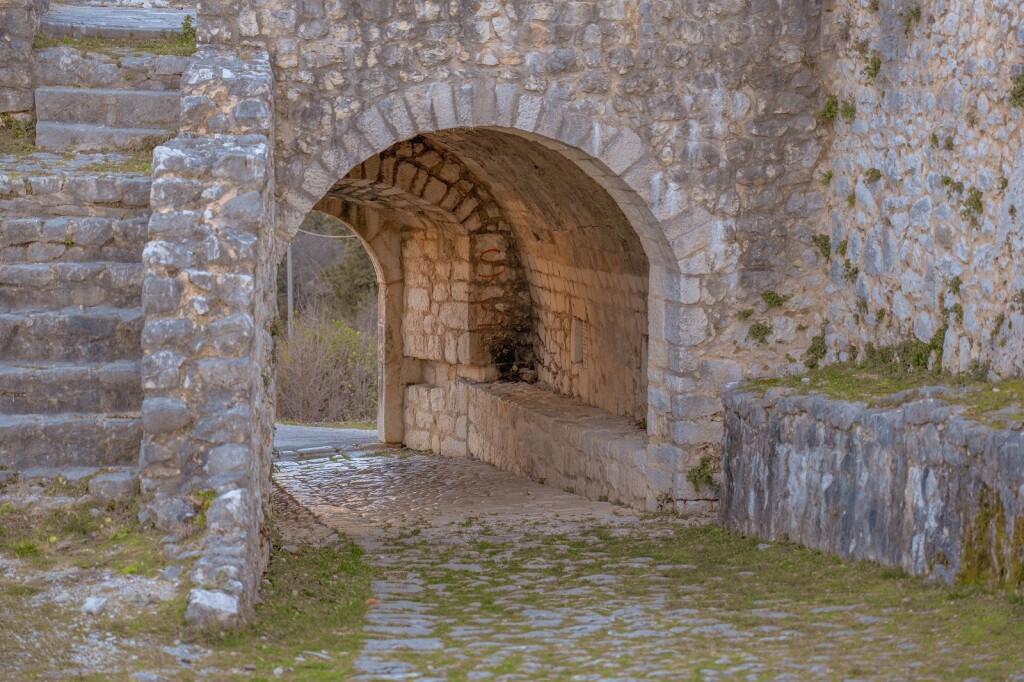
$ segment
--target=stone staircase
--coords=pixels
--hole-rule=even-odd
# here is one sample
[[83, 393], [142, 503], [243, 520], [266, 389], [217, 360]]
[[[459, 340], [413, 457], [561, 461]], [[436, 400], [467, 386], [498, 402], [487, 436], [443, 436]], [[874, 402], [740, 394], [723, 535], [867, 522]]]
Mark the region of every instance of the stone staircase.
[[[146, 150], [175, 133], [180, 99], [178, 89], [187, 58], [125, 50], [87, 52], [67, 45], [36, 50], [37, 146], [50, 152], [0, 158], [0, 464], [15, 468], [136, 465], [142, 436], [140, 360], [143, 319], [141, 300], [143, 275], [142, 252], [148, 237], [150, 177]], [[78, 29], [103, 37], [103, 27], [79, 24]], [[53, 22], [44, 21], [44, 30], [53, 34]]]
[[[110, 49], [116, 56], [99, 52], [84, 53], [69, 47], [44, 49], [37, 53], [36, 83], [37, 145], [43, 149], [69, 151], [100, 150], [132, 150], [144, 148], [171, 136], [177, 127], [180, 106], [179, 83], [187, 58], [132, 52], [126, 49], [119, 54], [116, 47]], [[126, 38], [155, 40], [180, 29], [187, 12], [176, 10], [107, 9], [56, 4], [41, 21], [41, 31], [52, 38], [99, 38], [112, 40], [111, 45]], [[56, 54], [40, 54], [57, 50]]]

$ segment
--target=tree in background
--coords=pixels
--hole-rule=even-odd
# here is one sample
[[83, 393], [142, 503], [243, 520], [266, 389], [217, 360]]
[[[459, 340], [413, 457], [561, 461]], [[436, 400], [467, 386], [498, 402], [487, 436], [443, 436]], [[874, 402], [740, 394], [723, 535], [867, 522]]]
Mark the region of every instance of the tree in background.
[[377, 401], [377, 279], [371, 260], [358, 239], [332, 239], [311, 235], [347, 236], [353, 234], [345, 224], [333, 217], [312, 211], [304, 221], [292, 244], [295, 314], [291, 339], [286, 336], [286, 274], [284, 262], [279, 271], [279, 307], [282, 319], [275, 345], [278, 418], [306, 423], [369, 421], [375, 417]]

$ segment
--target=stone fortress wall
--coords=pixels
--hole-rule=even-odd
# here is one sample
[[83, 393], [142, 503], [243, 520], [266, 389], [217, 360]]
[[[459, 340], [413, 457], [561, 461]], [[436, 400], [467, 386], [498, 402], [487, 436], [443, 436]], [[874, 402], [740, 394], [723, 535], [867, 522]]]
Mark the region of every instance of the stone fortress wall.
[[[819, 230], [831, 240], [832, 258], [820, 266], [829, 273], [821, 293], [827, 306], [825, 333], [831, 350], [825, 360], [853, 358], [869, 344], [888, 345], [910, 337], [941, 347], [942, 366], [956, 372], [987, 364], [999, 376], [1019, 376], [1024, 366], [1024, 276], [1020, 254], [1024, 241], [1024, 150], [1024, 108], [1009, 97], [1024, 64], [1024, 6], [1006, 1], [881, 2], [836, 2], [823, 21], [822, 44], [834, 46], [815, 55], [825, 91], [856, 108], [851, 120], [836, 115], [830, 152], [817, 171], [819, 178], [830, 172]], [[836, 251], [845, 242], [845, 255]]]

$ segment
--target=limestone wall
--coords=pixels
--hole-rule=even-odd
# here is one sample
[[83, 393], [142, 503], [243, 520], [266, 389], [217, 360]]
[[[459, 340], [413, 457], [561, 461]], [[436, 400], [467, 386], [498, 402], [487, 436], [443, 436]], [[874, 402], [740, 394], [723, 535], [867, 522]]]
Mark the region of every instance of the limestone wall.
[[[817, 47], [820, 5], [800, 1], [687, 3], [610, 0], [588, 3], [514, 2], [303, 2], [212, 0], [199, 7], [200, 42], [267, 49], [274, 65], [280, 239], [283, 245], [308, 210], [357, 165], [400, 142], [439, 131], [498, 129], [513, 133], [566, 159], [611, 196], [635, 233], [648, 260], [645, 293], [636, 281], [604, 278], [612, 270], [592, 264], [585, 248], [578, 263], [549, 258], [543, 247], [536, 251], [538, 295], [552, 259], [571, 281], [616, 292], [623, 325], [612, 330], [627, 346], [593, 344], [592, 335], [611, 319], [601, 298], [550, 299], [544, 322], [549, 355], [542, 364], [550, 382], [570, 394], [646, 421], [653, 458], [673, 459], [680, 507], [700, 498], [687, 488], [685, 473], [704, 457], [716, 458], [721, 435], [720, 385], [727, 380], [795, 368], [821, 321], [818, 293], [822, 276], [810, 238], [821, 221], [821, 187], [811, 180], [823, 149], [816, 121], [818, 75], [803, 57]], [[592, 375], [569, 362], [580, 338], [600, 356], [601, 369]], [[775, 288], [789, 299], [785, 310], [765, 308], [761, 294]], [[517, 215], [521, 196], [492, 193], [507, 215]], [[751, 337], [751, 326], [772, 325], [766, 339]], [[559, 180], [527, 168], [539, 183]], [[646, 295], [646, 324], [635, 302]], [[640, 368], [638, 382], [617, 371]], [[586, 237], [573, 230], [573, 246], [586, 245]]]
[[[266, 55], [257, 53], [244, 60], [231, 53], [200, 49], [183, 77], [182, 134], [154, 150], [149, 241], [142, 256], [147, 271], [142, 295], [146, 321], [143, 331], [143, 440], [140, 464], [142, 489], [149, 497], [143, 516], [165, 530], [176, 532], [204, 512], [207, 526], [201, 554], [189, 574], [194, 585], [185, 617], [193, 621], [235, 624], [250, 612], [267, 554], [260, 530], [269, 486], [273, 407], [273, 377], [270, 371], [270, 325], [276, 314], [273, 285], [276, 269], [271, 233], [274, 222], [270, 69]], [[206, 510], [202, 500], [212, 492]]]
[[648, 457], [647, 436], [626, 419], [531, 385], [520, 383], [478, 384], [459, 382], [468, 407], [468, 453], [499, 468], [595, 499], [601, 499], [651, 511], [671, 509], [672, 462], [653, 461]]
[[[830, 273], [824, 292], [829, 302], [826, 332], [831, 349], [829, 359], [852, 357], [868, 343], [887, 344], [910, 337], [942, 344], [944, 366], [955, 371], [967, 370], [975, 363], [990, 363], [998, 375], [1018, 375], [1024, 368], [1024, 309], [1019, 292], [1023, 291], [1024, 201], [1024, 106], [1010, 102], [1014, 81], [1024, 67], [1024, 8], [1019, 2], [947, 0], [926, 3], [862, 2], [840, 0], [825, 17], [818, 69], [840, 104], [849, 103], [848, 120], [838, 112], [830, 156], [816, 172], [833, 174], [825, 192], [828, 217], [820, 229], [832, 241], [832, 259], [818, 266]], [[845, 256], [836, 250], [845, 243]]]
[[725, 392], [724, 488], [721, 499], [721, 520], [732, 529], [767, 538], [784, 538], [854, 559], [867, 559], [949, 581], [958, 576], [990, 583], [1024, 594], [1024, 433], [990, 428], [955, 415], [956, 411], [939, 399], [921, 398], [894, 407], [874, 408], [819, 396], [787, 395], [783, 389], [769, 390], [764, 397], [736, 387]]

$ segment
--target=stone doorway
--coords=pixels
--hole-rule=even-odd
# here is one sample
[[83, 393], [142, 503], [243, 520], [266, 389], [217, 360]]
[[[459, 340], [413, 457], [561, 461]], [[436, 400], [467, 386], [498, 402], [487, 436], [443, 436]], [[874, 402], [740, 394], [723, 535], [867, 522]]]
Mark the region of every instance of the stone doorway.
[[587, 494], [649, 508], [656, 497], [643, 466], [647, 451], [648, 259], [639, 236], [618, 202], [585, 171], [585, 163], [512, 132], [483, 128], [450, 130], [414, 136], [360, 162], [311, 208], [342, 220], [359, 237], [374, 263], [379, 283], [380, 357], [378, 431], [380, 440], [449, 456], [475, 456], [505, 468]]

